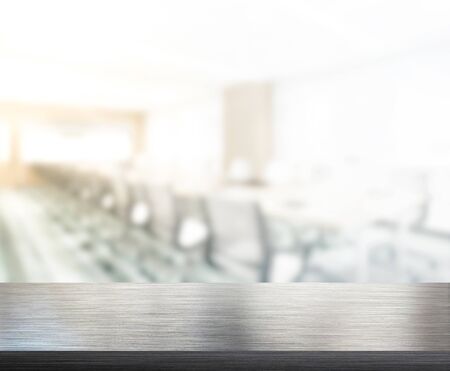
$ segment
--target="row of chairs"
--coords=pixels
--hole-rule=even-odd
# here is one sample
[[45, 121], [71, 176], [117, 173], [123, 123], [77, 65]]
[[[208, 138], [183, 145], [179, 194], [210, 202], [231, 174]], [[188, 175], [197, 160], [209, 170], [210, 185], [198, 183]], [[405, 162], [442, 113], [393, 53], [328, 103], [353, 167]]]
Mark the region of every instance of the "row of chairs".
[[279, 253], [289, 251], [294, 259], [300, 259], [304, 249], [295, 238], [286, 238], [283, 243], [277, 243], [276, 233], [256, 203], [229, 199], [224, 197], [205, 197], [177, 195], [168, 187], [153, 186], [124, 170], [117, 170], [109, 173], [58, 165], [40, 165], [35, 167], [37, 173], [53, 190], [48, 193], [47, 207], [52, 218], [63, 229], [65, 234], [71, 236], [72, 245], [89, 252], [100, 265], [119, 280], [175, 282], [266, 282], [272, 279], [274, 257]]

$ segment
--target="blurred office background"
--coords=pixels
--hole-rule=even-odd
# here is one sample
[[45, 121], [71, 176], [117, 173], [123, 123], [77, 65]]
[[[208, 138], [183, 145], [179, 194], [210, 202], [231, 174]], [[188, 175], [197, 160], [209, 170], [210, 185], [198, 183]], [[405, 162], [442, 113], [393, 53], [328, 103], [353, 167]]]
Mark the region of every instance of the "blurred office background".
[[0, 281], [110, 282], [115, 281], [144, 282], [449, 282], [450, 274], [450, 2], [429, 0], [257, 1], [172, 1], [18, 1], [0, 1]]

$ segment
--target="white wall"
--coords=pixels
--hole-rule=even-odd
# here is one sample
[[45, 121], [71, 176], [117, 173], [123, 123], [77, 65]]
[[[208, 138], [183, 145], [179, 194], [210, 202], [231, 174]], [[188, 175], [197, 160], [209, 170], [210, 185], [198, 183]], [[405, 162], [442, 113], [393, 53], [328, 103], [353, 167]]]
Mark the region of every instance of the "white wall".
[[450, 48], [407, 55], [316, 79], [293, 82], [281, 82], [276, 84], [274, 96], [275, 158], [287, 162], [293, 162], [308, 167], [316, 165], [333, 166], [348, 162], [362, 161], [366, 164], [400, 167], [414, 167], [442, 165], [450, 165]]
[[217, 181], [221, 173], [223, 146], [222, 119], [223, 115], [222, 108], [222, 94], [216, 93], [171, 109], [152, 112], [148, 119], [146, 151], [144, 160], [149, 168], [149, 174], [152, 174], [152, 182], [171, 184], [181, 187], [198, 190], [210, 186]]

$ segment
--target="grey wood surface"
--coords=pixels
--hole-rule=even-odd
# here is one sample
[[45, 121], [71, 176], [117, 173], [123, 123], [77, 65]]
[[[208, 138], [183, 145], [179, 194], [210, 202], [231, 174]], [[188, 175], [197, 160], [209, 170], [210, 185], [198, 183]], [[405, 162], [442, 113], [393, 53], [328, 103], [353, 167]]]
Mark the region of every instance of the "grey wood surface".
[[450, 345], [449, 284], [394, 285], [342, 284], [180, 284], [0, 284], [0, 350], [50, 350], [135, 351], [449, 351]]

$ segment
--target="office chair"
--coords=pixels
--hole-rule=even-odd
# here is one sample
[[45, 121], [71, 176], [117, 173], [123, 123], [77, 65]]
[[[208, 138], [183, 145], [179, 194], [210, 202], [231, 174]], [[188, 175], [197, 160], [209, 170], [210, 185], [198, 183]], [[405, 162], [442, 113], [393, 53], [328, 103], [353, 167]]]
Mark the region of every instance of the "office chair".
[[193, 267], [189, 276], [191, 280], [227, 282], [268, 282], [272, 253], [266, 226], [261, 212], [257, 204], [250, 202], [246, 202], [216, 198], [206, 199], [206, 209], [207, 221], [210, 232], [205, 258], [205, 263]]
[[[96, 216], [91, 227], [95, 229], [95, 234], [92, 241], [93, 252], [95, 256], [104, 267], [117, 275], [121, 280], [142, 281], [147, 281], [140, 272], [134, 259], [138, 256], [137, 247], [130, 241], [130, 237], [128, 232], [129, 226], [129, 213], [131, 201], [130, 198], [129, 187], [125, 179], [120, 176], [104, 177], [101, 189], [99, 203], [104, 212], [95, 214]], [[127, 245], [127, 254], [123, 254]]]
[[178, 221], [175, 196], [170, 188], [157, 186], [147, 185], [146, 196], [149, 208], [149, 218], [148, 223], [144, 227], [150, 239], [148, 248], [140, 254], [140, 270], [151, 277], [156, 277], [156, 280], [166, 282], [178, 282], [182, 280], [184, 259], [184, 253], [176, 247], [178, 228]]
[[205, 199], [199, 196], [191, 196], [184, 195], [180, 196], [177, 196], [175, 200], [177, 220], [176, 246], [180, 249], [187, 252], [202, 249], [206, 249], [208, 244], [209, 232], [207, 222], [206, 206]]

